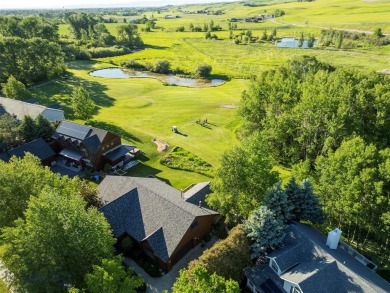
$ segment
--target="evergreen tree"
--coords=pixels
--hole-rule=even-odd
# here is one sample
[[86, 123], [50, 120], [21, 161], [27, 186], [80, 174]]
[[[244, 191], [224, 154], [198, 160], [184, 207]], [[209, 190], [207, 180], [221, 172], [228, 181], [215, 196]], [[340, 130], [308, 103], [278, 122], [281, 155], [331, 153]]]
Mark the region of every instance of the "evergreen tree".
[[294, 208], [289, 201], [285, 191], [282, 189], [281, 182], [278, 182], [273, 188], [265, 193], [264, 198], [264, 204], [267, 208], [273, 212], [276, 219], [280, 219], [284, 224], [292, 218], [291, 210]]
[[27, 116], [24, 116], [21, 124], [19, 127], [20, 134], [22, 138], [25, 142], [29, 142], [36, 138], [38, 134], [38, 131], [35, 122], [30, 116], [26, 115]]
[[52, 134], [54, 132], [54, 128], [50, 121], [40, 114], [36, 119], [35, 122], [37, 130], [37, 137], [49, 138]]
[[291, 212], [293, 221], [294, 220], [300, 220], [302, 216], [303, 211], [302, 210], [303, 203], [302, 194], [300, 186], [296, 183], [296, 179], [292, 176], [289, 181], [285, 187], [285, 192], [291, 207], [292, 207]]
[[321, 223], [325, 220], [324, 219], [323, 211], [318, 198], [313, 192], [311, 183], [308, 179], [304, 179], [302, 183], [302, 185], [301, 192], [302, 196], [301, 219], [308, 220], [314, 223]]
[[283, 222], [279, 219], [275, 218], [274, 213], [265, 206], [260, 206], [260, 208], [254, 211], [250, 217], [245, 223], [244, 228], [247, 234], [247, 237], [251, 239], [253, 242], [251, 246], [252, 250], [252, 257], [257, 257], [265, 255], [269, 250], [273, 250], [278, 247], [281, 243], [285, 235]]

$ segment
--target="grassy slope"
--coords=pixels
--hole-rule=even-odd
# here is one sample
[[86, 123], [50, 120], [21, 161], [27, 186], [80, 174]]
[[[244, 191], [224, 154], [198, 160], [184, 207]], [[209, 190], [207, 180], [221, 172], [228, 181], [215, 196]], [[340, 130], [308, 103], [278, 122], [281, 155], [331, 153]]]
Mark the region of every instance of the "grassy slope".
[[[270, 44], [235, 45], [228, 37], [228, 20], [232, 17], [242, 17], [272, 13], [279, 8], [286, 12], [285, 16], [276, 20], [281, 24], [269, 22], [257, 23], [239, 22], [237, 33], [242, 29], [251, 29], [254, 35], [261, 36], [265, 28], [269, 33], [276, 26], [280, 37], [291, 36], [296, 37], [302, 32], [319, 36], [322, 27], [372, 30], [380, 26], [385, 33], [390, 33], [389, 15], [390, 7], [384, 1], [366, 2], [358, 0], [318, 0], [310, 3], [293, 1], [289, 3], [274, 1], [253, 1], [264, 6], [256, 7], [247, 7], [240, 3], [189, 5], [179, 7], [184, 11], [195, 11], [201, 9], [223, 10], [225, 14], [218, 16], [211, 15], [187, 14], [178, 11], [178, 7], [171, 7], [169, 11], [154, 15], [158, 20], [156, 25], [165, 29], [157, 29], [151, 32], [141, 32], [141, 36], [147, 46], [145, 50], [122, 56], [101, 59], [100, 61], [118, 64], [123, 60], [134, 59], [144, 64], [151, 63], [158, 59], [169, 59], [173, 69], [177, 67], [188, 72], [193, 72], [197, 64], [205, 62], [213, 66], [213, 75], [228, 76], [234, 78], [247, 77], [276, 66], [294, 57], [304, 55], [312, 55], [323, 61], [339, 66], [347, 66], [367, 70], [376, 70], [390, 67], [390, 46], [378, 48], [373, 47], [350, 51], [314, 49], [310, 50], [277, 48]], [[130, 173], [147, 175], [151, 173], [170, 181], [176, 187], [195, 181], [208, 179], [190, 173], [170, 170], [157, 163], [161, 156], [150, 141], [154, 137], [166, 140], [169, 144], [181, 146], [215, 166], [221, 153], [234, 143], [235, 110], [219, 108], [219, 104], [238, 104], [241, 92], [248, 85], [248, 81], [234, 80], [220, 87], [203, 89], [191, 89], [179, 87], [167, 87], [155, 80], [121, 80], [94, 78], [87, 75], [87, 70], [91, 69], [90, 63], [72, 63], [71, 72], [76, 76], [75, 83], [82, 81], [88, 86], [100, 108], [94, 118], [100, 127], [113, 129], [131, 142], [140, 146], [146, 153], [150, 160], [136, 168]], [[35, 92], [42, 100], [44, 96], [51, 101], [61, 101], [68, 113], [70, 86], [61, 82], [40, 89]], [[223, 27], [223, 31], [216, 34], [224, 40], [210, 41], [203, 38], [204, 33], [187, 32], [174, 32], [177, 27], [184, 26], [187, 31], [190, 23], [201, 26], [211, 20]], [[216, 125], [212, 130], [199, 126], [194, 121], [207, 118]], [[170, 130], [171, 125], [177, 125], [187, 136], [174, 135]], [[163, 19], [166, 14], [180, 15], [181, 18], [170, 20]], [[118, 24], [107, 24], [108, 29], [115, 34]], [[60, 25], [60, 35], [68, 34], [66, 25]], [[97, 62], [93, 67], [107, 67], [112, 65]], [[283, 179], [288, 177], [284, 171]], [[303, 26], [307, 19], [308, 25]]]
[[[154, 137], [167, 141], [172, 147], [177, 145], [197, 155], [214, 166], [218, 165], [221, 153], [235, 143], [234, 132], [236, 116], [236, 110], [219, 107], [225, 104], [238, 105], [241, 89], [245, 88], [249, 81], [242, 80], [233, 80], [219, 87], [205, 88], [186, 88], [174, 86], [165, 86], [157, 80], [147, 78], [143, 79], [108, 79], [89, 76], [88, 71], [94, 68], [107, 67], [111, 65], [91, 62], [75, 62], [70, 64], [70, 71], [73, 76], [70, 82], [59, 81], [33, 90], [33, 94], [44, 104], [58, 102], [63, 105], [68, 118], [73, 119], [69, 106], [70, 102], [69, 97], [73, 86], [81, 83], [88, 89], [99, 108], [91, 123], [98, 127], [111, 130], [119, 134], [127, 141], [138, 146], [146, 153], [145, 164], [134, 168], [130, 173], [134, 175], [145, 175], [152, 174], [168, 181], [176, 187], [183, 188], [196, 181], [209, 181], [209, 178], [195, 173], [175, 171], [160, 165], [158, 159], [165, 154], [160, 154], [156, 151], [156, 147], [151, 141]], [[208, 118], [211, 129], [198, 125], [195, 120]], [[180, 132], [185, 135], [175, 134], [170, 129], [174, 125], [178, 126]]]

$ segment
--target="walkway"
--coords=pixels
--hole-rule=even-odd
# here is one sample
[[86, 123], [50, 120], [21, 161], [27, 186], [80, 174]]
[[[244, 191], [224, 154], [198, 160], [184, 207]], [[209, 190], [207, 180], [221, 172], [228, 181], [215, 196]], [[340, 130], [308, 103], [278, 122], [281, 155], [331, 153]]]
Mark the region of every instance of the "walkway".
[[197, 259], [203, 252], [205, 250], [211, 247], [218, 239], [214, 236], [203, 248], [199, 245], [187, 253], [178, 263], [173, 266], [172, 270], [163, 276], [158, 278], [154, 278], [149, 276], [144, 270], [135, 263], [132, 259], [125, 257], [125, 263], [134, 269], [134, 271], [141, 275], [144, 279], [147, 286], [146, 293], [160, 293], [164, 290], [168, 290], [170, 292], [173, 285], [176, 279], [179, 275], [180, 269], [187, 267], [188, 263], [192, 260]]

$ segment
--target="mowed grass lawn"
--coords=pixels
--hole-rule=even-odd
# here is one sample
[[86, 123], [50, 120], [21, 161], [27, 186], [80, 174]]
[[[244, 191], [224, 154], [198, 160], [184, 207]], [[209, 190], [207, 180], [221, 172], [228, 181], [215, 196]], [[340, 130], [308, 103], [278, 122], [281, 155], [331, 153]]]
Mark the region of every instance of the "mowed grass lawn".
[[[89, 123], [95, 126], [112, 131], [122, 136], [125, 141], [135, 145], [144, 151], [145, 155], [142, 159], [142, 163], [131, 170], [129, 174], [143, 176], [151, 174], [165, 180], [177, 188], [183, 188], [194, 182], [201, 181], [209, 181], [210, 178], [194, 173], [175, 170], [162, 166], [158, 160], [166, 154], [158, 153], [152, 139], [156, 138], [166, 141], [171, 147], [179, 146], [193, 153], [214, 166], [218, 166], [221, 154], [236, 144], [235, 131], [238, 125], [236, 111], [242, 92], [250, 82], [246, 80], [234, 79], [218, 87], [198, 88], [190, 88], [175, 86], [164, 86], [159, 80], [147, 78], [137, 78], [117, 79], [93, 77], [88, 74], [90, 70], [113, 66], [109, 64], [95, 62], [77, 61], [69, 64], [69, 71], [72, 77], [69, 81], [58, 80], [54, 82], [32, 90], [34, 96], [44, 105], [56, 102], [62, 105], [68, 119], [74, 120], [70, 106], [70, 97], [73, 87], [80, 85], [86, 88], [91, 94], [97, 106], [97, 111]], [[195, 122], [199, 119], [208, 119], [208, 127], [203, 127]], [[178, 127], [180, 133], [176, 134], [171, 131], [173, 125]]]

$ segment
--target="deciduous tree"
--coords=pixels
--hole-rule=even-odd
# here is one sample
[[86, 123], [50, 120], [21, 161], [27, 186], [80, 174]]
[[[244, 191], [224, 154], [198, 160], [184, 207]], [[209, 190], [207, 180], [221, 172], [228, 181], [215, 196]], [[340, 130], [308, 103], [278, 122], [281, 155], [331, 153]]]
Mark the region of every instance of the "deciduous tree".
[[241, 226], [239, 225], [231, 230], [227, 238], [220, 241], [215, 244], [209, 249], [205, 251], [198, 259], [191, 262], [188, 267], [190, 271], [199, 266], [206, 268], [209, 273], [214, 273], [227, 279], [232, 279], [238, 282], [242, 280], [244, 268], [247, 267], [250, 262], [249, 242]]
[[238, 283], [232, 280], [227, 280], [222, 277], [217, 275], [216, 273], [211, 274], [204, 268], [199, 266], [190, 271], [183, 269], [180, 271], [180, 275], [174, 284], [172, 288], [172, 293], [239, 293], [240, 289]]
[[102, 214], [93, 208], [86, 209], [86, 205], [80, 194], [74, 191], [70, 193], [64, 190], [45, 188], [38, 195], [30, 198], [27, 209], [24, 214], [24, 219], [19, 219], [15, 222], [15, 226], [3, 229], [3, 237], [7, 245], [3, 258], [5, 265], [13, 273], [12, 285], [22, 292], [64, 292], [67, 283], [80, 288], [83, 284], [84, 276], [91, 271], [94, 265], [99, 265], [102, 259], [112, 257], [114, 240], [109, 225]]
[[207, 199], [208, 204], [227, 217], [227, 221], [235, 222], [241, 218], [246, 219], [251, 211], [258, 207], [262, 202], [265, 191], [274, 185], [278, 180], [278, 174], [272, 170], [273, 164], [267, 148], [259, 135], [254, 135], [249, 139], [243, 142], [243, 146], [234, 148], [224, 153], [221, 162], [221, 167], [216, 170], [216, 177], [212, 185], [213, 192]]
[[92, 99], [89, 94], [82, 86], [74, 88], [74, 89], [72, 93], [72, 108], [75, 116], [82, 119], [87, 120], [91, 118], [93, 114], [95, 107], [94, 101]]
[[7, 82], [2, 84], [2, 90], [5, 96], [9, 98], [20, 100], [24, 100], [29, 98], [30, 96], [31, 98], [31, 93], [27, 90], [25, 85], [21, 82], [17, 80], [16, 79], [15, 77], [11, 75], [8, 79]]

